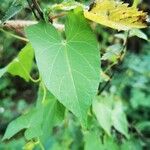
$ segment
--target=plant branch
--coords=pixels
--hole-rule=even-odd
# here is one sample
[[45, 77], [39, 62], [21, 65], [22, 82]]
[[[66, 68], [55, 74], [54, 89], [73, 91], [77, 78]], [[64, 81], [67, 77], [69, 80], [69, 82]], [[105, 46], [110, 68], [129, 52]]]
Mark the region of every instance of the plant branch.
[[25, 38], [14, 34], [10, 32], [6, 31], [2, 29], [0, 29], [0, 31], [6, 34], [15, 38], [23, 41], [28, 42], [28, 39]]
[[60, 14], [53, 16], [49, 17], [50, 20], [53, 20], [58, 18], [61, 17], [65, 16], [67, 13], [60, 13]]
[[[118, 66], [122, 61], [122, 60], [124, 57], [126, 50], [126, 46], [128, 38], [129, 32], [128, 30], [125, 34], [126, 36], [124, 41], [123, 42], [122, 51], [121, 49], [120, 58], [119, 56], [118, 61], [113, 63], [109, 66], [108, 65], [108, 69], [107, 67], [105, 71], [104, 70], [105, 73], [112, 68], [116, 68], [116, 66]], [[98, 95], [99, 95], [103, 92], [110, 83], [111, 80], [108, 80], [103, 87], [99, 87], [101, 86], [99, 84]], [[112, 72], [112, 74], [110, 78], [112, 79], [113, 75], [114, 77], [115, 71], [114, 69]]]
[[[9, 20], [11, 21], [6, 21], [4, 25], [0, 26], [3, 28], [5, 28], [15, 30], [19, 29], [22, 30], [26, 27], [32, 25], [39, 23], [37, 22], [39, 21], [35, 21], [25, 20], [27, 21], [23, 20]], [[63, 24], [53, 23], [53, 26], [60, 31], [63, 31], [65, 27], [64, 26]]]
[[97, 95], [100, 95], [107, 87], [111, 81], [111, 80], [113, 77], [115, 73], [114, 71], [112, 74], [113, 75], [111, 75], [109, 80], [105, 83], [103, 87], [102, 88], [99, 84], [99, 87]]
[[36, 20], [40, 20], [39, 16], [37, 15], [35, 10], [33, 6], [30, 2], [30, 0], [27, 0], [29, 6], [34, 15], [36, 19]]
[[37, 1], [38, 0], [32, 0], [32, 2], [34, 6], [34, 7], [37, 11], [41, 19], [44, 20], [44, 16], [42, 10], [39, 5]]

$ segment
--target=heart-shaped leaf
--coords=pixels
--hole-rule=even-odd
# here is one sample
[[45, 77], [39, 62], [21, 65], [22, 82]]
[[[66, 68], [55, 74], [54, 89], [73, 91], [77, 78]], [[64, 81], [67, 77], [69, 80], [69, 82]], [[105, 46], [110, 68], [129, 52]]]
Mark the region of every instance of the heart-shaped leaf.
[[92, 102], [92, 100], [96, 94], [99, 82], [99, 66], [100, 68], [99, 57], [98, 44], [94, 34], [90, 28], [86, 20], [81, 12], [72, 12], [68, 15], [65, 27], [65, 31], [66, 39], [63, 39], [62, 37], [52, 25], [42, 22], [35, 25], [31, 26], [26, 29], [27, 36], [29, 39], [32, 45], [35, 50], [35, 54], [38, 67], [41, 75], [47, 87], [52, 94], [57, 97], [57, 99], [78, 117], [81, 122], [85, 125], [87, 118], [87, 112]]

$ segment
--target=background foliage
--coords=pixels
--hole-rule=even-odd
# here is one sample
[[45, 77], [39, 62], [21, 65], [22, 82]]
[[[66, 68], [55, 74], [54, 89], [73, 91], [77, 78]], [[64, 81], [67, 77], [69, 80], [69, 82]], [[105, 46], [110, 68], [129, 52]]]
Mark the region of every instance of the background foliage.
[[[122, 43], [125, 37], [124, 33], [99, 25], [92, 23], [92, 27], [100, 45], [101, 53], [102, 69], [101, 74], [102, 80], [99, 89], [106, 88], [95, 99], [92, 110], [88, 116], [88, 130], [84, 129], [77, 118], [73, 114], [66, 110], [62, 104], [58, 102], [54, 96], [45, 89], [43, 89], [43, 82], [40, 86], [36, 83], [33, 83], [27, 73], [23, 71], [22, 78], [15, 76], [11, 76], [20, 74], [21, 65], [15, 62], [16, 57], [22, 62], [28, 61], [29, 63], [26, 68], [29, 72], [31, 69], [31, 74], [34, 79], [39, 76], [37, 67], [35, 63], [31, 64], [29, 59], [20, 56], [27, 53], [32, 55], [32, 51], [28, 52], [28, 50], [22, 51], [23, 54], [19, 53], [21, 49], [25, 46], [26, 43], [13, 37], [8, 33], [0, 32], [0, 68], [6, 67], [9, 73], [4, 74], [0, 79], [0, 149], [19, 150], [23, 147], [26, 149], [43, 149], [43, 144], [46, 149], [56, 150], [63, 149], [65, 150], [70, 149], [82, 149], [89, 150], [93, 149], [97, 150], [101, 149], [124, 150], [148, 150], [150, 147], [150, 78], [150, 44], [149, 42], [150, 32], [149, 28], [141, 30], [134, 30], [130, 32], [127, 44], [127, 52], [122, 62], [116, 65], [114, 65], [118, 60]], [[19, 13], [12, 18], [15, 19], [34, 20], [34, 17], [26, 3], [23, 4], [27, 6], [23, 10], [21, 5], [17, 6]], [[1, 0], [0, 13], [0, 18], [3, 18], [6, 11], [12, 3], [12, 0]], [[18, 124], [12, 122], [10, 130], [5, 136], [10, 137], [16, 133], [18, 133], [10, 140], [2, 141], [3, 136], [9, 123], [18, 117]], [[149, 13], [150, 9], [148, 0], [143, 0], [138, 6]], [[61, 1], [51, 0], [53, 1], [43, 0], [40, 4], [44, 9], [53, 4]], [[44, 103], [42, 100], [45, 90], [47, 92]], [[81, 2], [89, 5], [90, 1], [86, 0]], [[26, 119], [17, 116], [24, 114]], [[64, 18], [62, 18], [58, 21], [64, 23]], [[14, 74], [14, 67], [18, 72]], [[128, 3], [132, 4], [132, 1], [127, 0]], [[30, 56], [32, 62], [34, 56]], [[3, 69], [0, 73], [0, 77], [3, 73]], [[42, 132], [46, 133], [43, 136]], [[49, 124], [46, 122], [52, 122]], [[39, 137], [38, 139], [33, 137]]]

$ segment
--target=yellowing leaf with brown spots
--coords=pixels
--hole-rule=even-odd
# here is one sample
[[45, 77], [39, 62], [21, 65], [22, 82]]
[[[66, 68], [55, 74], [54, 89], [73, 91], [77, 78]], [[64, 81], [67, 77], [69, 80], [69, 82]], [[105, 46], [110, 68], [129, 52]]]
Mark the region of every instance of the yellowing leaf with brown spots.
[[128, 30], [134, 28], [143, 28], [147, 27], [147, 23], [146, 20], [148, 17], [146, 12], [140, 11], [135, 7], [129, 7], [127, 3], [119, 2], [112, 0], [98, 0], [91, 4], [89, 10], [85, 10], [84, 12], [84, 16], [88, 19], [100, 24], [110, 27], [114, 29], [121, 30]]

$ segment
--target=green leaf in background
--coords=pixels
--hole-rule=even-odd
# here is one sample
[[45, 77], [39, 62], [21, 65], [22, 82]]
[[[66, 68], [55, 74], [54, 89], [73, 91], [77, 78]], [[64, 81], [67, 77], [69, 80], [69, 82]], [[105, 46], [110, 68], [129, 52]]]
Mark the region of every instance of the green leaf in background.
[[[143, 77], [145, 76], [149, 78], [150, 76], [150, 64], [149, 66], [150, 62], [150, 56], [145, 54], [146, 55], [140, 55], [140, 57], [138, 57], [134, 54], [130, 54], [129, 56], [128, 54], [128, 60], [124, 60], [126, 61], [126, 66], [127, 64], [128, 68], [137, 73], [143, 74], [144, 75]], [[139, 78], [138, 79], [139, 81]]]
[[141, 131], [145, 130], [146, 132], [148, 128], [149, 130], [147, 131], [150, 131], [150, 125], [150, 121], [142, 121], [136, 124], [136, 128]]
[[[129, 32], [128, 38], [136, 36], [137, 37], [144, 40], [148, 41], [149, 40], [148, 37], [142, 30], [138, 29], [131, 29]], [[126, 35], [125, 34], [121, 32], [122, 33], [119, 33], [115, 34], [115, 37], [123, 40], [124, 42], [126, 38]]]
[[[41, 127], [41, 122], [38, 122], [40, 123], [34, 126], [29, 127], [25, 132], [24, 135], [27, 140], [30, 140], [36, 137], [38, 137], [42, 135], [43, 133]], [[43, 116], [39, 116], [37, 117], [41, 117]]]
[[104, 146], [101, 141], [100, 136], [97, 135], [96, 132], [92, 131], [94, 132], [91, 131], [87, 133], [84, 135], [84, 137], [85, 145], [83, 146], [85, 146], [84, 149], [85, 150], [93, 150], [91, 149], [96, 150], [103, 150], [104, 148]]
[[13, 75], [15, 75], [13, 76], [17, 75], [21, 77], [27, 81], [29, 80], [29, 75], [32, 67], [34, 55], [34, 53], [33, 49], [29, 43], [28, 45], [23, 48], [19, 54], [18, 57], [13, 60], [8, 66], [7, 72], [8, 72]]
[[117, 61], [118, 57], [120, 57], [120, 54], [122, 50], [122, 48], [121, 44], [116, 44], [112, 45], [108, 47], [107, 47], [106, 51], [102, 57], [101, 60], [109, 60], [114, 62]]
[[97, 97], [94, 101], [93, 104], [93, 111], [100, 125], [109, 136], [111, 136], [111, 128], [112, 126], [118, 131], [124, 135], [127, 137], [125, 138], [129, 138], [128, 131], [128, 125], [125, 113], [124, 112], [123, 107], [121, 101], [117, 100], [115, 100], [115, 96], [111, 96], [107, 95], [106, 97], [102, 96]]
[[84, 7], [82, 8], [86, 7], [80, 3], [73, 0], [67, 0], [69, 1], [64, 1], [60, 3], [55, 4], [49, 7], [48, 6], [49, 10], [54, 11], [55, 11], [58, 10], [56, 11], [60, 10], [67, 11], [72, 10], [78, 7]]
[[114, 107], [112, 111], [112, 124], [116, 130], [117, 130], [121, 133], [127, 137], [125, 138], [129, 138], [128, 131], [128, 124], [125, 113], [124, 114], [123, 107], [121, 101], [115, 101], [115, 103]]
[[5, 73], [7, 72], [15, 76], [19, 76], [26, 80], [27, 81], [29, 81], [30, 77], [30, 72], [32, 68], [33, 63], [34, 53], [33, 49], [29, 43], [28, 45], [27, 45], [21, 50], [16, 58], [4, 68], [2, 69], [0, 69], [0, 77]]
[[4, 68], [0, 69], [0, 79], [2, 77], [7, 70], [7, 68]]
[[23, 9], [26, 5], [26, 1], [24, 0], [14, 0], [11, 5], [6, 12], [4, 17], [2, 18], [1, 23], [3, 23], [8, 20], [14, 16]]
[[[64, 116], [64, 108], [51, 93], [47, 91], [46, 95], [44, 95], [44, 93], [41, 87], [40, 86], [38, 97], [37, 104], [36, 108], [29, 111], [28, 113], [21, 116], [15, 120], [11, 122], [8, 126], [4, 136], [2, 140], [9, 139], [20, 131], [24, 129], [25, 129], [25, 134], [24, 132], [25, 137], [27, 140], [31, 140], [32, 138], [39, 137], [42, 142], [44, 142], [50, 135], [53, 126], [59, 123], [63, 120]], [[45, 97], [45, 99], [42, 98]]]
[[123, 142], [123, 144], [122, 144], [120, 149], [123, 150], [142, 150], [143, 149], [141, 145], [139, 140], [130, 139], [128, 142], [128, 140]]
[[122, 33], [118, 33], [113, 36], [117, 38], [119, 39], [122, 39], [124, 42], [126, 39], [126, 34], [121, 32]]
[[137, 36], [138, 37], [147, 41], [148, 41], [148, 38], [146, 34], [140, 30], [138, 29], [132, 29], [131, 31], [130, 29], [129, 36], [130, 37]]
[[111, 133], [111, 129], [112, 123], [111, 117], [112, 111], [109, 104], [104, 100], [104, 101], [99, 102], [98, 100], [94, 100], [93, 107], [94, 114], [95, 114], [98, 121], [100, 125], [110, 137]]
[[98, 43], [93, 32], [91, 30], [86, 20], [80, 12], [73, 13], [73, 12], [68, 15], [65, 27], [66, 39], [63, 39], [57, 31], [53, 26], [42, 22], [36, 25], [27, 28], [26, 31], [28, 37], [32, 45], [35, 50], [35, 54], [37, 62], [38, 68], [47, 88], [53, 95], [57, 97], [58, 100], [78, 117], [81, 122], [85, 125], [87, 121], [87, 112], [97, 91], [99, 80], [99, 73], [100, 75], [99, 66], [100, 68]]
[[48, 91], [46, 93], [46, 98], [44, 99], [43, 100], [44, 92], [42, 88], [42, 84], [39, 89], [38, 96], [38, 98], [36, 108], [40, 110], [42, 105], [43, 108], [44, 106], [43, 111], [43, 115], [44, 119], [42, 123], [42, 136], [41, 134], [40, 139], [43, 143], [46, 142], [47, 138], [49, 137], [51, 132], [52, 132], [52, 127], [54, 127], [54, 126], [59, 124], [63, 121], [64, 117], [64, 114], [65, 110], [63, 105], [59, 103], [57, 99]]
[[[23, 115], [18, 118], [10, 123], [7, 128], [3, 138], [3, 140], [9, 139], [20, 131], [24, 129], [26, 129], [28, 130], [24, 131], [29, 133], [28, 129], [39, 126], [39, 125], [42, 121], [43, 117], [42, 119], [42, 112], [37, 110], [38, 109], [34, 109], [32, 110], [26, 114]], [[40, 133], [36, 131], [34, 134], [34, 135], [39, 136]], [[28, 136], [25, 132], [27, 139], [28, 137]], [[31, 137], [31, 132], [30, 135]]]
[[25, 141], [26, 142], [24, 138], [19, 138], [21, 139], [14, 139], [10, 141], [12, 142], [7, 142], [7, 144], [5, 143], [0, 143], [0, 150], [21, 150], [23, 145], [25, 145]]
[[140, 90], [135, 88], [135, 90], [134, 88], [131, 92], [132, 94], [131, 101], [131, 105], [134, 109], [138, 109], [140, 107], [150, 108], [150, 96], [147, 96], [145, 92], [144, 94], [144, 92]]
[[103, 145], [104, 143], [104, 148], [101, 150], [110, 150], [111, 147], [111, 150], [120, 150], [120, 148], [116, 141], [113, 137], [109, 137], [105, 136], [104, 139], [104, 141]]

